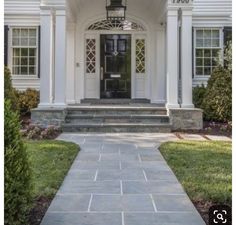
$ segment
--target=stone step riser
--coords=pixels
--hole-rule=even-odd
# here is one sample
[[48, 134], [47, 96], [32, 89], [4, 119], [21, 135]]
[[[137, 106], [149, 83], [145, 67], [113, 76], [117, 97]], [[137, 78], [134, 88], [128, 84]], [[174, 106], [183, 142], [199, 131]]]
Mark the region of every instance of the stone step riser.
[[109, 110], [74, 110], [68, 111], [67, 115], [69, 116], [72, 115], [85, 115], [83, 114], [90, 115], [126, 115], [162, 115], [167, 115], [167, 111], [165, 110], [142, 110], [144, 109], [136, 110], [111, 110], [107, 109]]
[[165, 123], [169, 123], [169, 118], [149, 118], [151, 119], [145, 118], [138, 119], [136, 118], [94, 118], [90, 117], [92, 118], [67, 118], [66, 121], [68, 123], [74, 124], [87, 123], [108, 123], [144, 123], [150, 124]]
[[85, 133], [89, 132], [104, 133], [142, 133], [140, 132], [149, 133], [167, 133], [171, 132], [171, 128], [169, 127], [151, 127], [153, 128], [148, 127], [144, 128], [146, 127], [82, 127], [79, 126], [75, 127], [63, 127], [63, 132], [78, 132]]

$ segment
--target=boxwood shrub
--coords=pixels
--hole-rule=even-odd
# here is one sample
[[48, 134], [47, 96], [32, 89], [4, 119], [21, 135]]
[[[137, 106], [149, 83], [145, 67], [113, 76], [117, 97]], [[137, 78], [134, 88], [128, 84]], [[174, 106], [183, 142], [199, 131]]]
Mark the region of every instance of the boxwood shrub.
[[19, 117], [17, 112], [13, 112], [11, 108], [11, 104], [9, 100], [5, 100], [4, 107], [5, 108], [4, 115], [5, 122], [4, 123], [4, 140], [5, 144], [4, 149], [4, 156], [5, 160], [4, 164], [5, 168], [4, 172], [5, 178], [4, 188], [5, 212], [5, 225], [27, 225], [27, 215], [31, 205], [31, 174], [26, 151], [25, 147], [21, 138], [20, 131]]

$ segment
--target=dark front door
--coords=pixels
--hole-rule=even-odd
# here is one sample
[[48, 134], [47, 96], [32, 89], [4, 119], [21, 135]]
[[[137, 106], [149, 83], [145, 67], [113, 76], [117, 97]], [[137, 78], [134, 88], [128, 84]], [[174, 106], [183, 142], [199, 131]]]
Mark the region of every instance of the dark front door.
[[101, 82], [100, 86], [101, 98], [131, 98], [131, 35], [122, 35], [111, 34], [107, 35], [101, 35], [101, 65], [100, 78]]

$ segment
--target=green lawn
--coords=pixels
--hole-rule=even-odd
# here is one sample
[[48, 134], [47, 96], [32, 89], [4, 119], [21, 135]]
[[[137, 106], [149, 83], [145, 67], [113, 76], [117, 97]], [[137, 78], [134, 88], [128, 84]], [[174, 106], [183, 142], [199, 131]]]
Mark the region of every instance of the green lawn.
[[26, 141], [27, 151], [32, 171], [33, 187], [33, 196], [36, 198], [41, 196], [48, 197], [53, 197], [57, 191], [69, 169], [79, 150], [79, 147], [75, 144], [66, 142], [58, 141]]
[[161, 145], [160, 149], [163, 155], [190, 197], [195, 202], [201, 201], [203, 202], [218, 203], [223, 203], [231, 205], [232, 177], [232, 146], [231, 142], [212, 142], [208, 141], [204, 142], [182, 141], [177, 142], [171, 142]]

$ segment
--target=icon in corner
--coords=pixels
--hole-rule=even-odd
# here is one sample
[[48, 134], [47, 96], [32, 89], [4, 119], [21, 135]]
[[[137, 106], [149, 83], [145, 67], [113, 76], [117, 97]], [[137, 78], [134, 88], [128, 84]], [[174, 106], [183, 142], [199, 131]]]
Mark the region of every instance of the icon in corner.
[[226, 205], [213, 205], [209, 210], [209, 225], [232, 225], [232, 211], [231, 207], [230, 207]]

